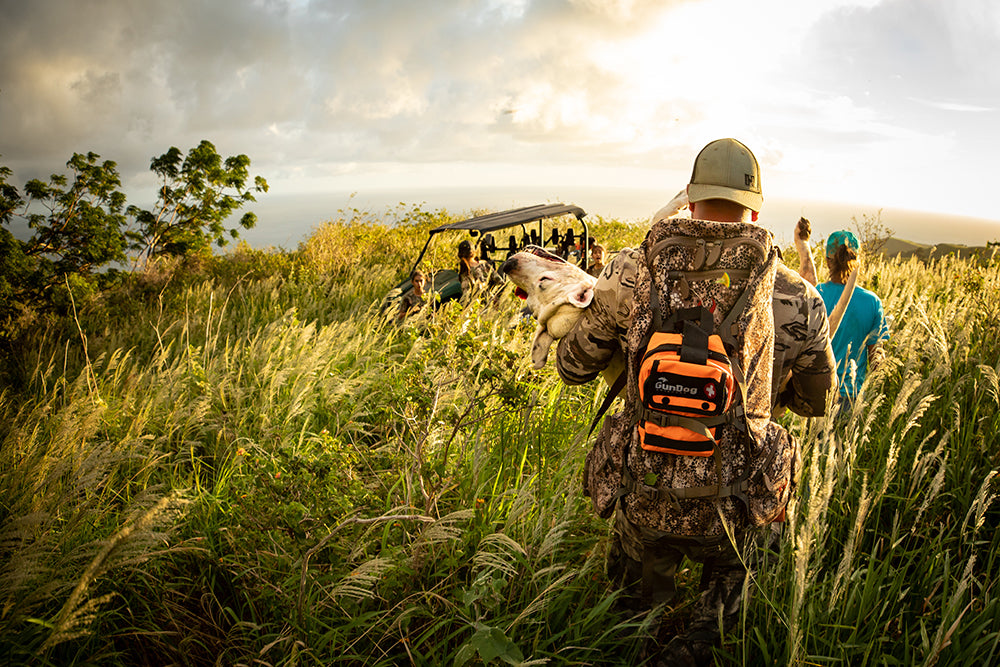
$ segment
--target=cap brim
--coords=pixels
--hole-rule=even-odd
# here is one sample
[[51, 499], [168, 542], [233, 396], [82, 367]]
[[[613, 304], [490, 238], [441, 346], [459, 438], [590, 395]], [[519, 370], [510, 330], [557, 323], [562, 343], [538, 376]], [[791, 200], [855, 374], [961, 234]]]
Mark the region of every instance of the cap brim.
[[688, 199], [691, 203], [712, 199], [721, 199], [735, 202], [755, 212], [760, 212], [763, 200], [762, 194], [717, 185], [690, 183], [688, 191]]

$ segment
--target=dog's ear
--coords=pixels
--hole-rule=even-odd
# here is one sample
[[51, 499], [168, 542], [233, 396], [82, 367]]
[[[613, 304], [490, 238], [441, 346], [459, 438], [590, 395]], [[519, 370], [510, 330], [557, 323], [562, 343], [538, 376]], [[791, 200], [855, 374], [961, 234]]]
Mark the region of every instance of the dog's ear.
[[555, 339], [550, 335], [544, 326], [539, 325], [536, 330], [531, 353], [534, 369], [542, 369], [546, 363], [549, 349]]
[[593, 299], [594, 295], [594, 290], [592, 286], [585, 287], [573, 291], [568, 295], [568, 299], [571, 304], [579, 308], [585, 308], [589, 306]]

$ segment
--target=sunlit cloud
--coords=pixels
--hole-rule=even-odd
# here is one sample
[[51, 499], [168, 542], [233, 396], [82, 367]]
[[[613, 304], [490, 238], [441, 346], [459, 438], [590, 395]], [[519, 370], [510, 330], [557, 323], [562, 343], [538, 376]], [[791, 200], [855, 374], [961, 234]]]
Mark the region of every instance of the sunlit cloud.
[[[361, 0], [232, 0], [135, 3], [119, 0], [87, 4], [39, 0], [12, 4], [0, 29], [0, 153], [20, 177], [52, 172], [75, 151], [94, 150], [118, 162], [127, 179], [148, 172], [149, 159], [174, 145], [186, 150], [207, 137], [224, 153], [245, 152], [276, 189], [300, 189], [297, 178], [330, 190], [442, 180], [442, 184], [567, 182], [628, 187], [684, 180], [696, 151], [710, 139], [733, 135], [749, 144], [763, 164], [767, 191], [782, 196], [865, 199], [941, 209], [943, 198], [917, 182], [952, 183], [985, 170], [984, 137], [995, 137], [1000, 99], [1000, 6], [992, 0], [973, 0], [947, 5], [936, 0], [671, 0], [499, 0], [437, 3], [433, 12], [418, 4]], [[963, 198], [960, 206], [991, 216], [994, 204], [985, 193]]]
[[990, 107], [970, 104], [966, 104], [942, 101], [937, 101], [914, 98], [908, 98], [913, 101], [927, 106], [947, 111], [979, 113], [986, 112], [993, 112], [997, 111], [997, 107]]

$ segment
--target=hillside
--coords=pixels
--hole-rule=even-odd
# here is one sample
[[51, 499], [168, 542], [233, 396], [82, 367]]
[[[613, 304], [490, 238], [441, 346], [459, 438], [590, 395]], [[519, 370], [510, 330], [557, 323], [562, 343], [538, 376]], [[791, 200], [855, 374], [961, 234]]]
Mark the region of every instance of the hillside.
[[882, 256], [888, 258], [898, 258], [903, 260], [915, 257], [926, 262], [934, 259], [938, 259], [948, 256], [952, 256], [962, 259], [967, 259], [986, 256], [994, 252], [995, 248], [983, 246], [969, 246], [961, 244], [945, 243], [933, 245], [917, 243], [892, 237], [886, 243], [881, 252]]
[[[63, 315], [26, 314], [0, 397], [0, 663], [42, 665], [637, 665], [645, 642], [663, 643], [685, 628], [702, 569], [687, 563], [678, 574], [679, 604], [658, 615], [628, 610], [604, 569], [610, 524], [595, 516], [580, 484], [590, 421], [606, 391], [600, 382], [565, 387], [550, 364], [536, 372], [529, 361], [534, 325], [520, 316], [521, 302], [506, 289], [493, 299], [426, 308], [399, 326], [378, 311], [383, 295], [405, 275], [430, 228], [448, 221], [416, 210], [392, 229], [359, 215], [322, 225], [296, 252], [265, 252], [241, 246], [227, 255], [160, 262], [97, 293], [78, 295]], [[1000, 454], [1000, 346], [995, 323], [1000, 312], [1000, 260], [977, 264], [952, 256], [928, 264], [880, 258], [867, 265], [894, 325], [884, 364], [869, 374], [858, 400], [837, 417], [780, 418], [802, 448], [800, 479], [780, 539], [750, 580], [743, 621], [715, 651], [719, 665], [825, 664], [964, 665], [1000, 662]], [[611, 247], [635, 246], [645, 230], [617, 221], [601, 221], [592, 231]], [[426, 259], [436, 267], [453, 265], [455, 245], [442, 243]]]

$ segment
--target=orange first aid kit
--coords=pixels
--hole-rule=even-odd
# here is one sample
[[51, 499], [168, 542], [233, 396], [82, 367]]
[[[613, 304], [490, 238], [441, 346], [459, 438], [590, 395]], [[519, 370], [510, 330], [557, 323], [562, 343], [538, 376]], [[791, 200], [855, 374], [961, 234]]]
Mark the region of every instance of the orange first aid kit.
[[703, 336], [697, 336], [694, 344], [681, 333], [661, 332], [654, 332], [640, 361], [638, 381], [641, 409], [638, 425], [641, 445], [645, 450], [692, 456], [713, 456], [719, 426], [728, 420], [724, 415], [732, 403], [736, 385], [731, 364], [720, 336], [709, 335], [705, 346]]

